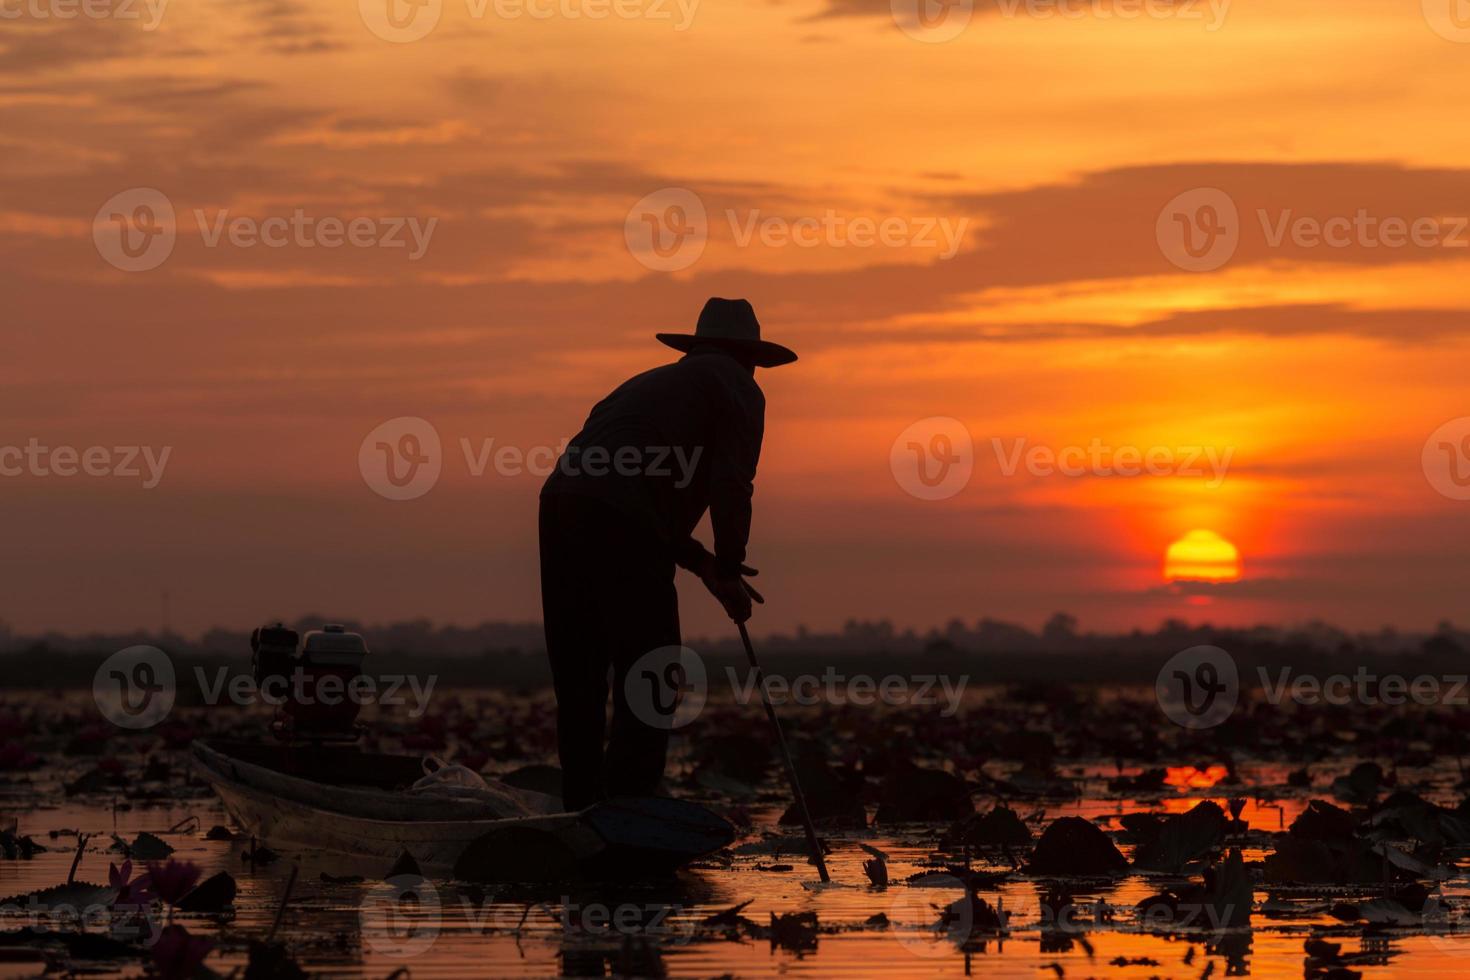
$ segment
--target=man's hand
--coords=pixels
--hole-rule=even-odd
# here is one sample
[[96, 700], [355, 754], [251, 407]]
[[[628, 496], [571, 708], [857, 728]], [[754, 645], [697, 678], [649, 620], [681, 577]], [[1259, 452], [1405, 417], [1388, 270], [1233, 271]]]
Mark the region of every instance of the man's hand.
[[731, 619], [738, 624], [748, 621], [752, 612], [752, 601], [764, 604], [764, 597], [746, 581], [744, 577], [758, 574], [757, 570], [747, 565], [740, 565], [739, 574], [729, 575], [721, 573], [715, 559], [711, 555], [700, 570], [700, 577], [709, 591], [720, 602]]

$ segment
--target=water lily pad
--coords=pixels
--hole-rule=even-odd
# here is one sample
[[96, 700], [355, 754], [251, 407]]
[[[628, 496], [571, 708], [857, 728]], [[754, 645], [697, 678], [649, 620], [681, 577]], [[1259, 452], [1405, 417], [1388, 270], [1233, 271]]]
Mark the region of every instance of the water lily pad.
[[1109, 837], [1091, 822], [1079, 817], [1061, 817], [1054, 821], [1042, 835], [1025, 870], [1030, 875], [1064, 876], [1110, 876], [1125, 873], [1129, 863]]

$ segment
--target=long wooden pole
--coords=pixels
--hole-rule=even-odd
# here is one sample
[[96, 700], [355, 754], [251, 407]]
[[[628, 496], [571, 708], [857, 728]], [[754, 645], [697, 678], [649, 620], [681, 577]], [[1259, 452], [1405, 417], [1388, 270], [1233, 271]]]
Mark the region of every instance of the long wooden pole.
[[831, 881], [819, 840], [800, 785], [793, 758], [788, 747], [780, 723], [767, 695], [764, 674], [756, 658], [746, 625], [739, 622], [738, 628], [750, 664], [755, 674], [755, 679], [765, 711], [776, 736], [783, 758], [788, 778], [804, 827], [811, 856], [818, 868], [820, 879], [824, 884]]

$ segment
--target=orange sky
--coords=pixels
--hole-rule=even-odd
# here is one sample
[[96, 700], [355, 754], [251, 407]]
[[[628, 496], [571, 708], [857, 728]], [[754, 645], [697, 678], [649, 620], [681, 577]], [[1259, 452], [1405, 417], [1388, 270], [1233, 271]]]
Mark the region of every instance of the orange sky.
[[[1470, 73], [1470, 32], [1418, 2], [1279, 0], [1121, 5], [981, 2], [951, 40], [937, 41], [881, 0], [622, 0], [629, 17], [596, 16], [599, 0], [432, 1], [433, 30], [404, 44], [380, 38], [387, 0], [132, 3], [134, 17], [43, 17], [55, 0], [0, 0], [0, 281], [4, 298], [0, 446], [170, 447], [157, 487], [123, 476], [0, 475], [4, 620], [20, 630], [157, 626], [163, 590], [183, 631], [317, 611], [364, 618], [537, 618], [534, 476], [471, 475], [459, 440], [533, 449], [572, 435], [592, 402], [628, 374], [667, 359], [651, 333], [690, 326], [706, 295], [748, 296], [770, 336], [800, 350], [797, 366], [761, 374], [769, 413], [751, 553], [771, 602], [756, 621], [763, 631], [881, 616], [917, 626], [986, 615], [1034, 624], [1064, 608], [1089, 627], [1153, 625], [1165, 616], [1421, 627], [1462, 615], [1470, 504], [1435, 490], [1421, 459], [1431, 432], [1470, 413], [1466, 274], [1470, 269], [1470, 136], [1458, 107]], [[1225, 477], [1007, 474], [1003, 456], [1023, 439], [1025, 447], [1208, 448], [1230, 459]], [[429, 419], [443, 441], [442, 477], [422, 498], [386, 501], [364, 484], [358, 447], [378, 423], [403, 415]], [[907, 494], [889, 467], [899, 433], [932, 416], [960, 420], [975, 445], [971, 479], [947, 500]], [[243, 245], [212, 236], [222, 221], [293, 217], [433, 227], [422, 247]], [[1166, 546], [1192, 529], [1215, 530], [1240, 548], [1245, 576], [1204, 607], [1159, 589]], [[650, 269], [625, 234], [640, 199], [665, 203], [673, 187], [703, 207], [704, 252], [677, 270]], [[110, 213], [133, 214], [132, 188], [152, 188], [174, 211], [172, 251], [155, 268], [127, 272], [108, 262]], [[1167, 236], [1173, 200], [1195, 218], [1206, 187], [1234, 206], [1228, 262], [1195, 272]], [[1437, 228], [1435, 243], [1390, 246], [1357, 230], [1329, 245], [1291, 224], [1362, 215]], [[810, 248], [753, 231], [801, 222], [897, 222], [898, 240], [862, 246], [850, 232], [822, 233]], [[712, 600], [686, 588], [686, 630], [717, 626]]]

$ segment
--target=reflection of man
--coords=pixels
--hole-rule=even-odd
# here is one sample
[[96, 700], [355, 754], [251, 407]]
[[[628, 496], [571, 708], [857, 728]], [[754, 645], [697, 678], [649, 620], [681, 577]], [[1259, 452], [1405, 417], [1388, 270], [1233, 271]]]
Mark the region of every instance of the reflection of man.
[[[749, 619], [753, 592], [741, 576], [755, 574], [744, 562], [751, 520], [751, 497], [763, 433], [764, 397], [754, 378], [754, 368], [791, 363], [797, 356], [787, 348], [760, 339], [760, 326], [748, 301], [710, 298], [693, 334], [657, 334], [658, 340], [687, 354], [681, 360], [634, 376], [596, 405], [542, 489], [540, 521], [541, 576], [546, 640], [558, 705], [558, 737], [566, 810], [578, 810], [605, 796], [651, 795], [663, 777], [667, 732], [636, 718], [625, 697], [625, 677], [633, 662], [653, 649], [680, 644], [675, 565], [696, 573], [736, 623]], [[691, 535], [708, 509], [715, 543], [713, 555]], [[605, 757], [603, 747], [609, 666], [613, 674], [614, 711]]]

